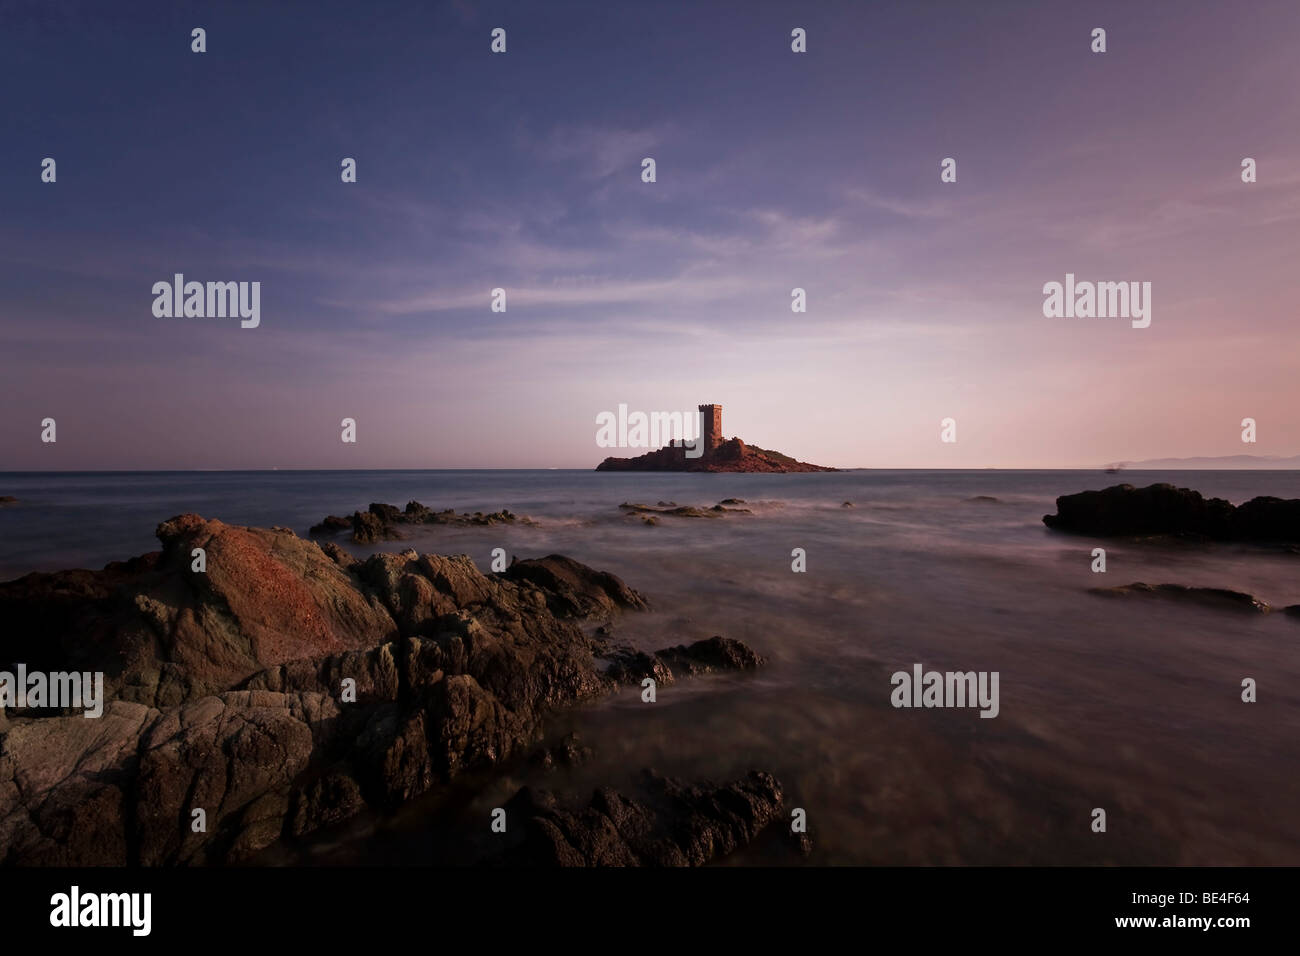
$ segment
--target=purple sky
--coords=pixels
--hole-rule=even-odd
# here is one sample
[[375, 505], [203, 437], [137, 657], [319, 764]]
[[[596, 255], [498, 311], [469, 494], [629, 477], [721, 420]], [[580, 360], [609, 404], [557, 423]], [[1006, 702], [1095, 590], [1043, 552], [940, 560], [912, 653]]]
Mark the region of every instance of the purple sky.
[[[596, 415], [624, 404], [649, 413], [723, 403], [725, 433], [817, 463], [854, 467], [1070, 467], [1166, 456], [1300, 453], [1300, 95], [1300, 4], [1045, 3], [759, 4], [741, 3], [376, 5], [133, 5], [127, 15], [96, 4], [7, 6], [0, 80], [6, 134], [0, 145], [0, 469], [592, 467], [611, 450], [596, 447]], [[195, 280], [262, 282], [261, 327], [241, 330], [238, 320], [155, 318], [151, 286], [178, 271]], [[1082, 280], [1151, 282], [1152, 326], [1134, 330], [1127, 319], [1044, 318], [1042, 285], [1070, 272]], [[191, 27], [207, 29], [208, 53], [190, 53]], [[358, 183], [340, 183], [339, 161], [357, 158]], [[341, 418], [358, 420], [358, 444], [340, 442]], [[808, 30], [808, 53], [790, 52], [791, 28]], [[489, 32], [507, 28], [507, 53], [491, 55]], [[1242, 418], [1257, 419], [1258, 444], [1240, 442]], [[1242, 157], [1257, 159], [1259, 182], [1241, 183]], [[507, 289], [508, 312], [489, 311], [491, 288]], [[58, 443], [40, 442], [42, 418], [57, 419]], [[642, 157], [657, 159], [657, 183], [640, 182]], [[808, 313], [790, 312], [793, 287], [807, 289]], [[43, 157], [57, 159], [57, 183], [39, 181]], [[957, 159], [958, 182], [940, 182], [942, 158]], [[1107, 53], [1090, 52], [1092, 28], [1107, 29]], [[942, 418], [957, 419], [957, 443], [940, 442]]]

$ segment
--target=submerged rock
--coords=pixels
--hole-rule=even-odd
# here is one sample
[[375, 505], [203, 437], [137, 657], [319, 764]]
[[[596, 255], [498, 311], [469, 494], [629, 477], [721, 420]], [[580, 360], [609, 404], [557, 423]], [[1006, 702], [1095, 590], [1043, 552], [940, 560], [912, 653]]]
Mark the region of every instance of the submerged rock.
[[652, 677], [660, 684], [670, 683], [679, 677], [701, 675], [719, 671], [746, 671], [756, 669], [764, 664], [765, 660], [740, 641], [719, 636], [714, 637], [649, 653], [626, 647], [613, 648], [604, 655], [611, 661], [607, 674], [618, 683], [637, 683], [646, 677]]
[[1229, 589], [1191, 587], [1175, 584], [1148, 585], [1139, 581], [1128, 585], [1089, 589], [1090, 593], [1113, 597], [1125, 597], [1133, 595], [1160, 597], [1192, 602], [1225, 609], [1259, 613], [1267, 613], [1270, 609], [1269, 605], [1249, 594]]
[[723, 507], [730, 502], [735, 502], [739, 499], [727, 499], [717, 505], [706, 507], [667, 505], [660, 501], [661, 507], [649, 506], [644, 504], [624, 502], [618, 506], [625, 514], [649, 517], [660, 515], [676, 517], [699, 518], [716, 518], [728, 513], [733, 514], [752, 514], [751, 509], [734, 507]]
[[372, 544], [382, 541], [403, 539], [402, 526], [425, 525], [458, 526], [486, 526], [518, 523], [526, 525], [536, 525], [532, 519], [513, 514], [506, 509], [497, 512], [485, 514], [481, 512], [457, 514], [453, 509], [436, 511], [412, 499], [402, 510], [391, 504], [371, 503], [365, 512], [357, 511], [350, 517], [330, 515], [309, 529], [309, 534], [314, 537], [330, 536], [351, 529], [351, 540], [358, 544]]

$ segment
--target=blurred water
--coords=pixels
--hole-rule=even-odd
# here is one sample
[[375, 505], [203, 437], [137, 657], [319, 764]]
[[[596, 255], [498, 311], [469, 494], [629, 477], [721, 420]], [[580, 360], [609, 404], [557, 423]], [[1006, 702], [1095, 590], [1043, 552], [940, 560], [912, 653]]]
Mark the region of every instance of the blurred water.
[[[529, 515], [538, 527], [432, 528], [385, 547], [469, 554], [485, 571], [495, 546], [524, 557], [559, 552], [615, 573], [646, 594], [656, 610], [619, 621], [619, 637], [648, 648], [721, 634], [743, 639], [771, 661], [757, 677], [702, 679], [661, 689], [656, 705], [644, 705], [633, 690], [557, 718], [556, 734], [575, 728], [598, 752], [592, 766], [542, 780], [521, 768], [467, 796], [457, 820], [475, 827], [523, 781], [579, 791], [624, 782], [640, 767], [723, 779], [751, 768], [772, 769], [786, 784], [790, 805], [807, 809], [819, 863], [1300, 863], [1300, 654], [1300, 622], [1277, 614], [1254, 617], [1161, 601], [1107, 600], [1086, 589], [1141, 580], [1237, 588], [1277, 606], [1300, 603], [1300, 555], [1228, 545], [1161, 545], [1096, 541], [1049, 532], [1040, 521], [1059, 495], [1116, 483], [1168, 481], [1236, 502], [1261, 494], [1300, 498], [1300, 474], [1293, 472], [988, 472], [871, 471], [797, 475], [613, 474], [575, 471], [0, 474], [0, 493], [19, 496], [20, 504], [0, 508], [0, 580], [38, 569], [90, 566], [155, 549], [155, 524], [185, 510], [239, 524], [287, 525], [301, 533], [328, 513], [345, 514], [376, 501]], [[1000, 671], [1001, 715], [989, 721], [970, 711], [892, 709], [889, 675], [916, 662], [941, 670]], [[389, 823], [318, 854], [322, 860], [427, 860], [446, 820], [419, 804]], [[706, 505], [741, 497], [755, 513], [710, 519], [662, 518], [654, 528], [619, 513], [620, 501]], [[1259, 703], [1239, 700], [1243, 676], [1259, 681]], [[1089, 571], [1094, 546], [1107, 547], [1108, 574]], [[1093, 807], [1107, 808], [1108, 833], [1089, 831]], [[791, 549], [807, 549], [808, 573], [791, 573]]]

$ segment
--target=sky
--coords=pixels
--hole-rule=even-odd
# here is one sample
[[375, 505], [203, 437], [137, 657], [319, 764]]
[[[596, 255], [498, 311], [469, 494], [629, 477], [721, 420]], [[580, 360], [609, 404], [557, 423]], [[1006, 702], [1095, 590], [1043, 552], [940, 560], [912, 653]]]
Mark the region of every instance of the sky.
[[[311, 468], [587, 468], [622, 450], [597, 447], [597, 415], [619, 409], [669, 412], [722, 403], [724, 434], [823, 465], [890, 468], [1071, 468], [1166, 456], [1300, 453], [1300, 95], [1300, 3], [813, 2], [37, 3], [6, 1], [0, 16], [0, 470]], [[155, 317], [153, 285], [178, 273], [193, 281], [260, 281], [261, 320]], [[1125, 318], [1045, 318], [1043, 285], [1082, 280], [1151, 282], [1151, 326], [1137, 329]], [[1256, 159], [1258, 182], [1242, 183], [1242, 158]], [[341, 182], [342, 158], [356, 159], [356, 183]], [[206, 53], [191, 52], [192, 28], [206, 30]], [[1240, 441], [1245, 417], [1256, 419], [1256, 444]], [[791, 51], [793, 28], [806, 30], [807, 53]], [[341, 419], [356, 420], [356, 443], [342, 442]], [[41, 182], [43, 158], [56, 159], [56, 182]], [[506, 312], [491, 311], [492, 289], [506, 289]], [[41, 441], [43, 419], [56, 419], [57, 442]], [[792, 312], [792, 289], [806, 290], [807, 312]], [[941, 182], [943, 159], [956, 159], [956, 182]], [[506, 53], [490, 51], [496, 27], [506, 30]], [[656, 182], [642, 182], [643, 158], [656, 160]], [[1106, 29], [1106, 53], [1091, 52], [1096, 27]], [[944, 418], [956, 421], [956, 442], [940, 440]]]

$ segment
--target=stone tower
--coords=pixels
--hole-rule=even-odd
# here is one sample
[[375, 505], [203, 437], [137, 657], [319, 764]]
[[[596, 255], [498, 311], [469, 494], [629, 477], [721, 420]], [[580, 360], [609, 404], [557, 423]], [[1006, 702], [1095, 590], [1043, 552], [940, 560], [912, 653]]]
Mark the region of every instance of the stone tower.
[[703, 452], [705, 457], [710, 456], [715, 448], [723, 441], [723, 435], [721, 422], [722, 406], [718, 404], [699, 404], [698, 409], [702, 416], [702, 426]]

